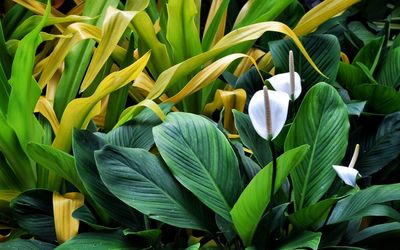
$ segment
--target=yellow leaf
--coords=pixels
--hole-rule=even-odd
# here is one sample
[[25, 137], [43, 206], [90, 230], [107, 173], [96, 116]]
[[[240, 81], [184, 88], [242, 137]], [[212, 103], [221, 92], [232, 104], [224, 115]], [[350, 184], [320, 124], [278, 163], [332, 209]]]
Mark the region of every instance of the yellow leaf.
[[94, 53], [86, 74], [81, 86], [80, 91], [81, 93], [88, 88], [95, 78], [101, 69], [116, 47], [120, 39], [127, 27], [130, 22], [137, 12], [133, 11], [121, 11], [116, 9], [110, 6], [108, 9], [103, 23], [101, 40]]
[[38, 101], [36, 105], [35, 112], [38, 112], [44, 116], [49, 122], [52, 128], [55, 135], [57, 135], [59, 127], [59, 122], [55, 113], [52, 105], [45, 97], [41, 96]]
[[115, 127], [119, 127], [120, 126], [131, 119], [146, 107], [150, 109], [163, 121], [167, 118], [166, 117], [163, 111], [154, 101], [147, 99], [145, 99], [139, 103], [124, 110], [121, 115], [119, 120], [115, 126]]
[[340, 52], [340, 57], [343, 62], [347, 64], [351, 64], [350, 63], [348, 56], [343, 52]]
[[[239, 76], [241, 75], [250, 69], [251, 66], [254, 65], [253, 61], [252, 61], [248, 58], [243, 58], [240, 63], [235, 70], [234, 73], [235, 76]], [[255, 48], [251, 48], [247, 53], [247, 55], [254, 59], [256, 61], [265, 55], [265, 52], [259, 49]]]
[[19, 191], [11, 190], [0, 190], [0, 200], [8, 202], [11, 202], [11, 200], [18, 196], [20, 193]]
[[112, 73], [103, 79], [93, 94], [88, 97], [75, 99], [68, 104], [64, 112], [60, 123], [59, 132], [55, 138], [53, 144], [53, 146], [64, 151], [69, 152], [71, 145], [71, 141], [73, 128], [85, 128], [89, 120], [93, 118], [93, 115], [97, 115], [100, 110], [100, 103], [101, 99], [118, 89], [133, 81], [145, 67], [150, 57], [150, 53], [146, 53], [144, 56], [131, 65], [119, 71]]
[[84, 197], [81, 193], [75, 192], [66, 193], [65, 195], [62, 195], [57, 192], [53, 192], [53, 207], [55, 228], [57, 240], [60, 244], [68, 240], [77, 235], [79, 228], [79, 221], [71, 216], [73, 212], [84, 204]]
[[340, 13], [348, 8], [353, 5], [361, 1], [362, 0], [325, 0], [309, 11], [303, 16], [297, 24], [293, 31], [298, 35], [301, 36], [307, 35], [313, 31], [319, 26], [334, 16]]
[[237, 89], [232, 91], [217, 90], [213, 101], [205, 106], [204, 115], [211, 116], [214, 111], [223, 107], [224, 107], [224, 128], [228, 130], [228, 131], [232, 133], [236, 132], [232, 110], [235, 109], [241, 112], [244, 110], [246, 99], [246, 94], [245, 90], [241, 89]]

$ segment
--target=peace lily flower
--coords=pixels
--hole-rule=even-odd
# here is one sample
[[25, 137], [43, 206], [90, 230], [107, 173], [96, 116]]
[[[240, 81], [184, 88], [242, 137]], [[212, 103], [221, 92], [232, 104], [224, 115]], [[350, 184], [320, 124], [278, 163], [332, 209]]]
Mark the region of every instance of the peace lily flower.
[[361, 176], [358, 171], [354, 168], [354, 166], [358, 157], [359, 151], [359, 144], [357, 144], [351, 160], [348, 167], [343, 166], [333, 165], [334, 170], [336, 171], [338, 175], [345, 183], [346, 184], [351, 186], [354, 187], [356, 186], [356, 180], [358, 176]]
[[258, 134], [263, 138], [267, 140], [271, 140], [275, 138], [279, 134], [283, 127], [285, 123], [287, 117], [289, 102], [289, 97], [286, 93], [278, 91], [272, 91], [264, 87], [264, 89], [256, 92], [253, 96], [249, 103], [248, 112], [253, 126]]
[[296, 71], [295, 73], [294, 65], [293, 52], [289, 50], [289, 72], [280, 74], [277, 74], [268, 79], [268, 80], [271, 85], [275, 90], [287, 93], [290, 97], [292, 101], [296, 100], [300, 95], [302, 90], [301, 84], [301, 80], [300, 76]]

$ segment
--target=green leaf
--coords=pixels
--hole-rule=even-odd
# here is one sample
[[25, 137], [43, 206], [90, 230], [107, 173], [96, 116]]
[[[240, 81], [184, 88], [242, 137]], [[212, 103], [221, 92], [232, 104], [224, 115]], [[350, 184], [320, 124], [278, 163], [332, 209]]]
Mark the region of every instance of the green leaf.
[[[232, 219], [236, 229], [245, 246], [249, 246], [251, 243], [258, 224], [266, 208], [270, 202], [272, 170], [272, 163], [270, 163], [259, 172], [251, 181], [242, 193], [231, 211]], [[293, 169], [300, 163], [308, 151], [309, 147], [308, 145], [303, 145], [301, 146], [286, 152], [277, 159], [277, 170], [274, 191], [275, 192], [279, 189], [282, 183]]]
[[327, 224], [334, 224], [356, 218], [360, 216], [360, 213], [364, 215], [363, 210], [367, 209], [372, 205], [386, 202], [396, 200], [400, 200], [400, 184], [388, 184], [386, 185], [376, 185], [360, 191], [353, 195], [345, 198], [339, 201], [336, 205], [329, 219]]
[[321, 239], [322, 233], [320, 232], [314, 232], [304, 231], [299, 234], [291, 236], [280, 243], [278, 247], [275, 249], [283, 250], [302, 249], [306, 248], [307, 249], [317, 250]]
[[357, 54], [353, 61], [353, 64], [357, 62], [360, 62], [366, 66], [372, 74], [373, 74], [377, 65], [381, 54], [382, 48], [384, 41], [384, 37], [379, 37], [371, 41], [360, 50]]
[[369, 143], [367, 148], [362, 149], [361, 154], [356, 164], [356, 169], [358, 169], [362, 176], [368, 176], [380, 170], [387, 165], [393, 160], [400, 154], [400, 112], [396, 112], [385, 117], [385, 118], [380, 125], [374, 139], [372, 143]]
[[100, 208], [100, 212], [101, 214], [103, 209], [106, 213], [103, 217], [103, 219], [109, 216], [123, 225], [140, 230], [143, 226], [142, 218], [136, 211], [125, 204], [113, 195], [104, 184], [101, 179], [97, 168], [94, 156], [94, 151], [101, 149], [106, 143], [104, 140], [88, 131], [84, 131], [74, 130], [73, 146], [73, 150], [76, 162], [76, 168], [84, 186], [90, 196]]
[[[161, 121], [157, 115], [150, 109], [144, 109], [133, 119], [122, 126], [112, 130], [106, 135], [105, 139], [113, 145], [134, 148], [142, 148], [148, 150], [154, 145], [154, 142], [152, 130], [153, 128], [161, 123]], [[160, 107], [164, 113], [168, 113], [172, 105], [173, 104], [161, 104]]]
[[81, 233], [76, 236], [70, 240], [67, 241], [55, 249], [60, 250], [73, 250], [77, 249], [94, 250], [107, 249], [122, 250], [139, 249], [143, 249], [140, 247], [136, 247], [132, 246], [130, 242], [119, 233]]
[[317, 228], [321, 225], [318, 225], [325, 220], [332, 206], [336, 203], [336, 199], [330, 198], [332, 199], [327, 199], [316, 203], [307, 207], [297, 211], [294, 213], [289, 215], [288, 220], [293, 224], [295, 228], [299, 230], [303, 230], [307, 229], [312, 230]]
[[398, 222], [392, 222], [390, 223], [386, 223], [372, 226], [368, 227], [365, 229], [352, 236], [350, 243], [351, 244], [357, 243], [366, 240], [375, 240], [385, 236], [386, 235], [398, 235], [400, 232], [400, 223]]
[[[292, 41], [287, 39], [282, 39], [280, 40], [269, 42], [269, 47], [271, 52], [273, 61], [276, 68], [276, 73], [281, 73], [288, 72], [288, 58], [289, 50], [293, 50], [294, 57], [295, 71], [298, 72], [302, 79], [302, 85], [304, 89], [308, 89], [315, 84], [321, 81], [325, 81], [326, 79], [315, 71], [309, 63], [299, 51]], [[338, 71], [338, 66], [340, 59], [340, 46], [336, 37], [332, 35], [311, 35], [300, 39], [302, 43], [312, 59], [321, 71], [330, 79], [335, 79]]]
[[122, 231], [124, 235], [132, 235], [137, 236], [144, 239], [150, 244], [156, 244], [157, 241], [160, 237], [162, 232], [161, 229], [153, 229], [141, 231], [137, 232], [130, 229], [126, 229]]
[[51, 146], [32, 142], [28, 144], [27, 150], [29, 155], [34, 161], [38, 163], [43, 167], [51, 171], [54, 171], [58, 176], [62, 177], [67, 180], [80, 190], [81, 193], [85, 193], [85, 190], [77, 172], [75, 165], [74, 157], [69, 154], [55, 148]]
[[366, 101], [351, 101], [350, 103], [346, 103], [347, 109], [348, 109], [348, 113], [349, 115], [353, 115], [360, 116], [363, 111], [366, 104]]
[[239, 133], [242, 143], [252, 151], [255, 157], [261, 166], [264, 166], [271, 162], [272, 158], [271, 152], [267, 141], [258, 135], [254, 128], [248, 115], [240, 112], [236, 110], [233, 110], [235, 121], [235, 126]]
[[117, 227], [108, 227], [100, 225], [100, 224], [96, 218], [86, 205], [84, 203], [84, 205], [75, 210], [72, 214], [73, 218], [74, 218], [88, 225], [95, 230], [110, 230], [114, 231], [118, 229]]
[[293, 185], [293, 196], [296, 211], [315, 203], [326, 193], [334, 180], [336, 175], [331, 165], [340, 163], [346, 152], [349, 129], [349, 123], [347, 109], [341, 98], [335, 89], [331, 86], [325, 83], [319, 83], [309, 90], [304, 99], [289, 131], [285, 143], [285, 151], [304, 144], [309, 144], [311, 147], [310, 151], [300, 165], [291, 174]]
[[354, 87], [354, 91], [352, 93], [355, 99], [367, 101], [367, 108], [374, 112], [384, 114], [389, 114], [400, 110], [400, 93], [396, 91], [393, 87], [386, 86], [374, 84], [361, 84], [363, 85], [358, 85]]
[[204, 230], [208, 228], [205, 212], [204, 213], [200, 203], [195, 200], [189, 193], [186, 193], [172, 177], [163, 164], [156, 156], [142, 149], [131, 149], [113, 146], [106, 146], [102, 149], [95, 152], [95, 157], [101, 178], [107, 187], [114, 195], [127, 204], [154, 219], [182, 228], [190, 228]]
[[348, 64], [341, 62], [339, 64], [339, 68], [337, 76], [337, 81], [348, 90], [352, 95], [355, 91], [354, 88], [358, 85], [365, 83], [369, 83], [369, 79], [368, 78], [360, 68], [354, 65]]
[[17, 197], [11, 201], [10, 206], [13, 212], [14, 217], [17, 221], [18, 225], [22, 228], [26, 230], [39, 239], [41, 239], [50, 242], [54, 242], [56, 239], [53, 214], [53, 193], [50, 191], [42, 189], [32, 189], [21, 194]]
[[202, 49], [199, 33], [195, 23], [195, 17], [197, 14], [197, 8], [194, 0], [169, 0], [167, 6], [168, 13], [167, 30], [166, 36], [170, 46], [172, 50], [172, 56], [174, 64], [176, 64], [201, 53]]
[[153, 129], [154, 139], [160, 153], [175, 177], [180, 183], [188, 189], [210, 208], [226, 220], [231, 221], [229, 212], [236, 200], [242, 188], [237, 159], [232, 148], [223, 133], [217, 129], [216, 124], [200, 116], [192, 114], [179, 112], [181, 113], [170, 113], [164, 123], [158, 126]]
[[400, 71], [398, 70], [400, 67], [400, 47], [396, 47], [398, 48], [392, 48], [386, 56], [382, 66], [377, 77], [378, 82], [384, 85], [396, 88], [400, 85]]
[[44, 242], [37, 240], [33, 240], [16, 239], [12, 240], [0, 243], [0, 249], [17, 250], [23, 249], [26, 250], [51, 250], [55, 248], [56, 246], [49, 243]]

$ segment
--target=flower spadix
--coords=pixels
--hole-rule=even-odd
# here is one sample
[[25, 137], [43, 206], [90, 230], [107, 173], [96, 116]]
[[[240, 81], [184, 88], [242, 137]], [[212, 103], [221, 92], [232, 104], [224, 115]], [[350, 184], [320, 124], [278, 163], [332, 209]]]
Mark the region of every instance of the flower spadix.
[[266, 80], [268, 80], [268, 81], [275, 90], [287, 93], [290, 97], [292, 101], [293, 101], [299, 97], [301, 93], [302, 89], [301, 84], [301, 80], [300, 76], [296, 71], [295, 73], [294, 65], [293, 52], [289, 50], [289, 72], [285, 73], [277, 74]]
[[289, 102], [290, 101], [289, 97], [286, 93], [278, 91], [272, 91], [264, 87], [264, 89], [256, 92], [251, 99], [249, 104], [248, 111], [252, 124], [256, 131], [261, 137], [265, 139], [270, 140], [274, 139], [279, 134], [283, 127], [285, 123], [287, 117]]
[[355, 187], [356, 185], [356, 180], [358, 176], [361, 176], [358, 171], [354, 168], [359, 152], [359, 144], [357, 144], [351, 160], [348, 167], [344, 166], [333, 165], [334, 170], [336, 171], [339, 177], [343, 180], [345, 184]]

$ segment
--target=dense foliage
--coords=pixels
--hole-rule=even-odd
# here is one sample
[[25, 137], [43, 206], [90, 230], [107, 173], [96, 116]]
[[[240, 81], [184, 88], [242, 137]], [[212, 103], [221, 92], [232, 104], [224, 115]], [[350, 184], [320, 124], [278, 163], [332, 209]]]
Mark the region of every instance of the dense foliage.
[[393, 249], [393, 241], [400, 236], [400, 82], [400, 8], [394, 0], [336, 0], [314, 1], [284, 0], [63, 0], [3, 0], [0, 7], [0, 249], [319, 249], [342, 248], [361, 249], [378, 248]]

